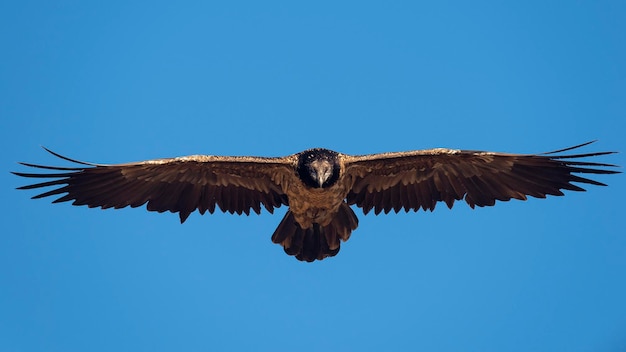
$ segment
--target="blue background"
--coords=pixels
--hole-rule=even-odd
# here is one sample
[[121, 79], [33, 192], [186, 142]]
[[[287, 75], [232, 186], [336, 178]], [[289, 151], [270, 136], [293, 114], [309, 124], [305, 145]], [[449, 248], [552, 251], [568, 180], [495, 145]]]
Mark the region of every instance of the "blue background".
[[[626, 351], [626, 235], [623, 210], [626, 183], [623, 175], [596, 177], [611, 186], [544, 200], [515, 201], [475, 210], [460, 202], [450, 211], [441, 203], [436, 211], [366, 217], [357, 209], [361, 224], [336, 257], [311, 264], [298, 262], [269, 240], [286, 209], [251, 217], [193, 214], [182, 226], [176, 214], [149, 213], [144, 209], [100, 210], [28, 199], [36, 193], [13, 189], [28, 182], [8, 173], [26, 170], [17, 161], [65, 165], [39, 148], [40, 144], [81, 161], [116, 163], [193, 154], [282, 156], [316, 146], [353, 154], [446, 147], [524, 153], [543, 152], [597, 139], [601, 140], [584, 150], [625, 150], [626, 72], [626, 3], [622, 1], [543, 1], [337, 2], [172, 2], [4, 1], [0, 6], [0, 83], [2, 215], [0, 242], [0, 351], [220, 351], [407, 350], [444, 351]], [[602, 161], [626, 165], [623, 154], [602, 157]]]

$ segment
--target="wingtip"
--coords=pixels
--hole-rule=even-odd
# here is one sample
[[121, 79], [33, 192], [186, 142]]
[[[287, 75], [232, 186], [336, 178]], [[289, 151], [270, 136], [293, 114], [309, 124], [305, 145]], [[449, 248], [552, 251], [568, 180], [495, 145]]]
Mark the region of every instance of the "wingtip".
[[[585, 153], [581, 154], [569, 155], [552, 155], [555, 154], [562, 153], [587, 146], [594, 143], [598, 141], [598, 138], [587, 142], [570, 147], [543, 153], [536, 155], [544, 155], [548, 156], [552, 158], [563, 159], [582, 158], [589, 157], [605, 155], [617, 154], [621, 153], [618, 151], [608, 151]], [[619, 167], [616, 165], [609, 165], [601, 165], [603, 166]]]
[[544, 155], [551, 154], [559, 153], [575, 149], [583, 147], [589, 145], [598, 141], [599, 140], [595, 139], [584, 143], [562, 149], [552, 151], [543, 153]]
[[67, 157], [53, 151], [46, 147], [42, 145], [41, 146], [42, 148], [49, 153], [61, 159], [79, 164], [90, 166], [99, 166], [99, 164], [91, 163], [78, 160]]
[[55, 156], [63, 159], [67, 158], [63, 156], [42, 145], [39, 146], [44, 149], [47, 152]]
[[61, 156], [50, 149], [43, 145], [41, 145], [39, 146], [47, 152], [58, 157], [59, 157]]

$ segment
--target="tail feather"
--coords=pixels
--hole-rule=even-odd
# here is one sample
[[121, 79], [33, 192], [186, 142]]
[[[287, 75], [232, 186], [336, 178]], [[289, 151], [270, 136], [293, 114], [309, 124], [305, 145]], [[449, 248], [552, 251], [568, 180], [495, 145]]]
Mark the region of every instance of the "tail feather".
[[348, 240], [351, 234], [351, 231], [357, 228], [358, 224], [358, 219], [351, 208], [344, 202], [339, 208], [337, 213], [331, 224], [334, 227], [337, 234], [344, 242]]
[[340, 251], [340, 242], [348, 240], [352, 231], [358, 227], [358, 219], [350, 207], [345, 203], [343, 203], [332, 221], [327, 226], [322, 226], [316, 223], [311, 227], [303, 230], [296, 221], [291, 211], [288, 211], [272, 236], [272, 242], [281, 244], [288, 255], [296, 256], [298, 260], [310, 262], [334, 256]]

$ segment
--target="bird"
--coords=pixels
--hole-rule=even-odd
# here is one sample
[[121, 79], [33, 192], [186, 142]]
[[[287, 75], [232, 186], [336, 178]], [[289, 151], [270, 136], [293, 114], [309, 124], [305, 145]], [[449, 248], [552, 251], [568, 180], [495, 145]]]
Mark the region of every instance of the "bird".
[[519, 154], [442, 148], [361, 155], [349, 155], [322, 148], [316, 148], [281, 157], [195, 155], [117, 164], [98, 164], [71, 159], [43, 147], [49, 153], [74, 165], [69, 167], [51, 166], [21, 162], [23, 166], [38, 169], [38, 173], [11, 172], [20, 177], [51, 180], [17, 187], [21, 190], [53, 188], [31, 198], [35, 199], [61, 195], [53, 203], [72, 201], [73, 205], [102, 209], [146, 206], [148, 211], [178, 213], [181, 224], [196, 210], [201, 214], [214, 213], [216, 209], [233, 214], [260, 214], [263, 207], [270, 213], [283, 205], [289, 208], [271, 237], [272, 242], [281, 245], [286, 253], [301, 261], [312, 262], [337, 255], [342, 241], [347, 241], [358, 225], [358, 219], [351, 206], [360, 207], [365, 215], [373, 210], [374, 214], [405, 211], [433, 210], [440, 201], [452, 209], [454, 202], [464, 200], [471, 208], [496, 205], [496, 201], [525, 200], [529, 197], [544, 198], [548, 195], [563, 196], [562, 190], [586, 191], [573, 183], [603, 186], [607, 185], [583, 176], [587, 174], [617, 174], [616, 165], [584, 160], [616, 152], [566, 153], [596, 142], [592, 141], [571, 147], [540, 154]]

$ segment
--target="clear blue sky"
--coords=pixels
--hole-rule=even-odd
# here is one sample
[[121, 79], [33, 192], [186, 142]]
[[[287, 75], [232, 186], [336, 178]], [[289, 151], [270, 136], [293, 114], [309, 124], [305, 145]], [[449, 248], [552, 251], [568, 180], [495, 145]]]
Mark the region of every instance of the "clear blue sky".
[[[434, 212], [360, 217], [360, 225], [336, 257], [309, 264], [291, 258], [269, 239], [285, 211], [248, 217], [193, 214], [183, 226], [175, 214], [148, 213], [145, 209], [101, 210], [28, 199], [36, 193], [13, 190], [26, 182], [8, 172], [22, 169], [15, 162], [57, 163], [40, 145], [81, 160], [112, 163], [194, 154], [283, 156], [316, 146], [353, 154], [445, 147], [513, 152], [544, 152], [596, 139], [601, 140], [585, 150], [617, 150], [625, 152], [626, 92], [626, 3], [621, 1], [528, 1], [504, 4], [500, 1], [380, 2], [263, 2], [81, 1], [5, 1], [0, 4], [0, 83], [2, 214], [0, 242], [0, 351], [365, 351], [626, 351], [626, 236], [623, 206], [626, 184], [625, 175], [599, 176], [608, 185], [545, 200], [514, 201], [473, 211], [460, 202], [451, 211], [440, 205]], [[624, 153], [601, 159], [626, 166]]]

